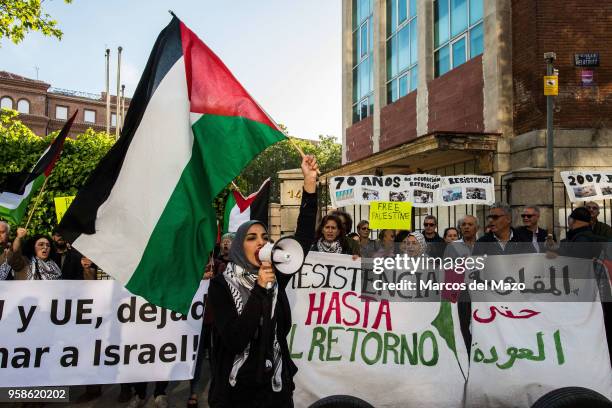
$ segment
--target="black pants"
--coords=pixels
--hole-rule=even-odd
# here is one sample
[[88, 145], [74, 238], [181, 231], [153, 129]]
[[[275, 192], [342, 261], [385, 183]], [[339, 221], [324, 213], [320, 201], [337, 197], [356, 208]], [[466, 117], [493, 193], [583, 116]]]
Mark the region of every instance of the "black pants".
[[[132, 385], [136, 394], [142, 399], [145, 399], [147, 394], [147, 388], [148, 382], [141, 382], [139, 383], [133, 383]], [[160, 381], [156, 382], [155, 381], [154, 397], [157, 397], [159, 395], [166, 395], [166, 389], [168, 385], [169, 381]]]

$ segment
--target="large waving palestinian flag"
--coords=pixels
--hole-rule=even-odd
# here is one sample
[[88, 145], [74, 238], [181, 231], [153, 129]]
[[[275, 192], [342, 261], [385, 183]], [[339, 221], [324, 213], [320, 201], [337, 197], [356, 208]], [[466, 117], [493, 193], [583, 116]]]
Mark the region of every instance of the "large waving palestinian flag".
[[46, 180], [50, 175], [54, 167], [62, 152], [65, 140], [78, 111], [78, 109], [65, 124], [58, 135], [43, 153], [30, 172], [21, 172], [6, 175], [0, 187], [0, 218], [12, 223], [15, 225], [19, 225], [25, 213], [27, 207], [32, 198], [42, 187]]
[[270, 193], [270, 178], [268, 178], [262, 184], [258, 191], [245, 198], [238, 190], [234, 190], [229, 194], [225, 204], [223, 232], [236, 232], [242, 223], [252, 220], [256, 220], [268, 225], [268, 212]]
[[120, 139], [103, 159], [78, 194], [62, 220], [60, 230], [69, 242], [113, 277], [124, 283], [127, 289], [155, 304], [183, 313], [187, 312], [198, 287], [217, 234], [216, 218], [212, 203], [215, 196], [236, 177], [251, 160], [268, 146], [285, 138], [284, 134], [251, 97], [217, 56], [175, 16], [158, 37], [131, 103]]

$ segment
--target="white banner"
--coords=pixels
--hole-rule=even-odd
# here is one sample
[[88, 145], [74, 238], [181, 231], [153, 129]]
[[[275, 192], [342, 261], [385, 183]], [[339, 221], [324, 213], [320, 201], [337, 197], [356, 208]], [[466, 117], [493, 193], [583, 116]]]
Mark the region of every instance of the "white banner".
[[490, 204], [494, 202], [494, 185], [492, 177], [488, 176], [467, 175], [444, 177], [427, 174], [413, 174], [409, 175], [398, 175], [376, 176], [365, 175], [357, 176], [341, 176], [333, 177], [329, 182], [330, 195], [333, 207], [340, 207], [357, 204], [368, 204], [373, 201], [405, 201], [412, 202], [414, 207], [423, 207], [446, 206], [462, 204]]
[[564, 171], [559, 173], [564, 183], [571, 202], [590, 201], [595, 200], [612, 199], [612, 172], [592, 171]]
[[189, 314], [185, 316], [159, 308], [130, 293], [114, 280], [102, 281], [4, 281], [0, 283], [0, 375], [3, 387], [120, 383], [169, 380], [183, 380], [192, 378], [204, 310], [203, 297], [209, 283], [203, 283], [196, 294]]
[[339, 394], [356, 396], [378, 407], [458, 407], [462, 405], [467, 367], [467, 353], [460, 331], [456, 306], [449, 303], [431, 302], [414, 303], [384, 300], [377, 302], [361, 289], [361, 264], [350, 256], [309, 252], [303, 270], [293, 278], [287, 290], [292, 311], [293, 325], [288, 340], [293, 360], [299, 369], [295, 379], [296, 387], [294, 398], [296, 406], [308, 406], [322, 397]]
[[[471, 322], [472, 344], [466, 399], [466, 407], [529, 407], [544, 394], [559, 388], [573, 386], [584, 387], [598, 392], [612, 399], [612, 374], [606, 340], [602, 309], [595, 283], [585, 272], [592, 269], [592, 260], [562, 257], [549, 259], [542, 253], [488, 257], [485, 276], [489, 282], [502, 280], [510, 284], [525, 283], [525, 288], [519, 293], [502, 289], [474, 294], [480, 299], [489, 301], [472, 303], [472, 318]], [[576, 270], [581, 275], [577, 278], [568, 278], [576, 275]], [[594, 296], [594, 301], [585, 301]], [[582, 302], [576, 302], [580, 295]]]

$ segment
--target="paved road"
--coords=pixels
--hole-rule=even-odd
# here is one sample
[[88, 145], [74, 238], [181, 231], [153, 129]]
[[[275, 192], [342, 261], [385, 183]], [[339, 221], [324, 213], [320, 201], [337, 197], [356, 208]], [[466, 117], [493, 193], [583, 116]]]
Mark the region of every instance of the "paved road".
[[[76, 402], [79, 396], [83, 394], [85, 390], [85, 386], [77, 386], [71, 387], [70, 393], [71, 403], [22, 403], [14, 404], [8, 403], [0, 404], [1, 407], [29, 408], [55, 408], [64, 407], [87, 408], [100, 408], [125, 407], [128, 403], [120, 403], [116, 401], [120, 391], [120, 386], [117, 384], [102, 385], [102, 395], [98, 398], [92, 401], [81, 403]], [[170, 407], [186, 407], [187, 400], [189, 396], [189, 381], [178, 381], [176, 382], [170, 382], [166, 391], [167, 393]], [[202, 364], [202, 378], [203, 384], [206, 384], [205, 388], [199, 396], [199, 407], [202, 408], [208, 407], [207, 401], [208, 385], [210, 374], [208, 363], [206, 362]], [[148, 392], [148, 399], [145, 408], [155, 408], [153, 397], [153, 385], [149, 383]]]

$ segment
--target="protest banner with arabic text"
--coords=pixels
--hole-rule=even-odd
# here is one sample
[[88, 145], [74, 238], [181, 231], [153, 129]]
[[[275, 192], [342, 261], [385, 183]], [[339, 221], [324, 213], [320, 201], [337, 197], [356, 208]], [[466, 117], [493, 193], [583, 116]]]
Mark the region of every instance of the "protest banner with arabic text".
[[564, 257], [548, 258], [543, 254], [523, 254], [488, 257], [485, 271], [476, 277], [472, 274], [470, 278], [481, 283], [499, 281], [524, 285], [523, 289], [511, 292], [509, 287], [473, 293], [478, 300], [472, 304], [470, 368], [466, 396], [466, 406], [500, 406], [529, 407], [544, 394], [559, 388], [573, 386], [585, 387], [612, 398], [612, 377], [601, 304], [598, 297], [597, 284], [583, 272], [592, 270], [593, 260]]

